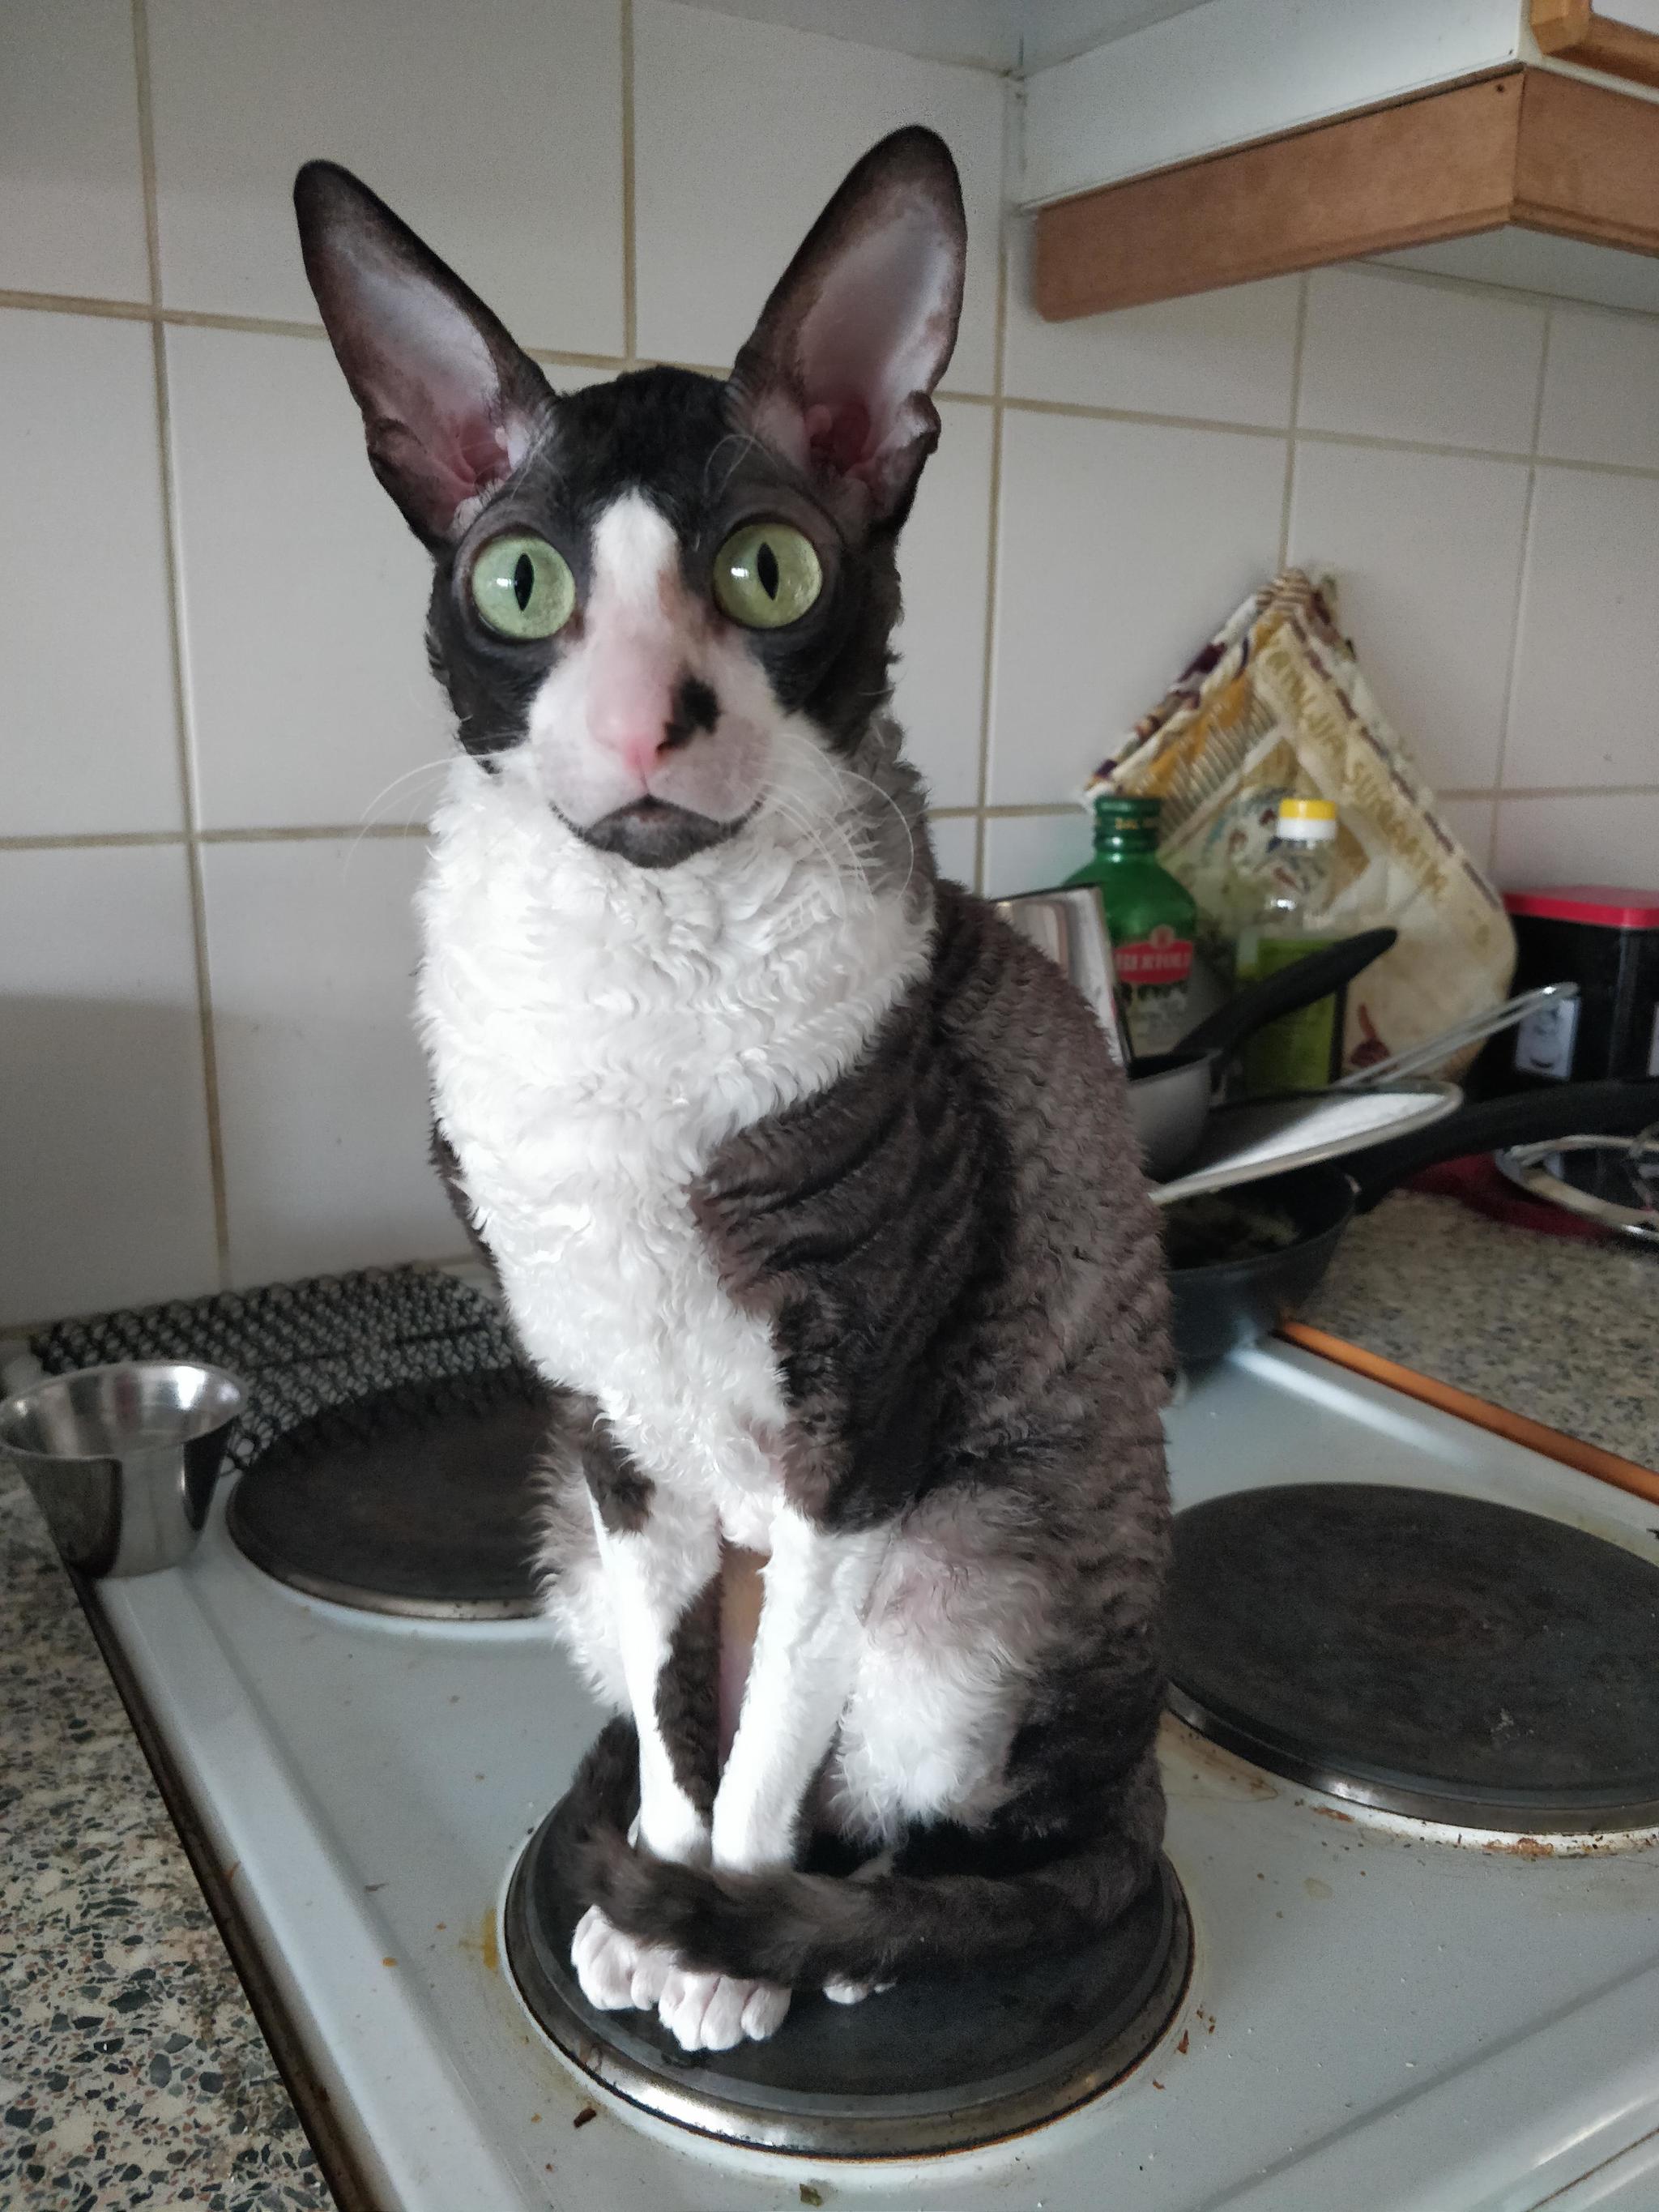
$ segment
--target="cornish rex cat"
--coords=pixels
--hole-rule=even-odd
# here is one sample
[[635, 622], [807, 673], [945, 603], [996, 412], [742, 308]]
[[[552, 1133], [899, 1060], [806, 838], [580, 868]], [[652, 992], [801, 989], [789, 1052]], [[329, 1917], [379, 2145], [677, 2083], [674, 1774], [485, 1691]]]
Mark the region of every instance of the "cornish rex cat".
[[909, 128], [875, 146], [843, 182], [772, 295], [728, 381], [658, 367], [561, 398], [485, 307], [363, 185], [330, 164], [302, 169], [295, 194], [307, 270], [383, 483], [434, 559], [429, 656], [454, 708], [461, 750], [434, 828], [419, 994], [441, 1155], [534, 1363], [564, 1395], [549, 1459], [544, 1561], [550, 1615], [597, 1692], [636, 1733], [612, 1724], [578, 1779], [590, 1826], [574, 1967], [596, 2005], [651, 2007], [690, 2050], [771, 2035], [799, 1985], [849, 1999], [905, 1972], [1072, 1946], [1120, 1914], [1152, 1869], [1164, 1813], [1153, 1759], [1167, 1510], [1158, 1412], [1166, 1349], [1159, 1249], [1117, 1078], [1095, 1023], [1056, 969], [933, 866], [919, 781], [888, 714], [899, 531], [941, 425], [931, 397], [952, 351], [966, 237], [955, 167], [937, 137]]

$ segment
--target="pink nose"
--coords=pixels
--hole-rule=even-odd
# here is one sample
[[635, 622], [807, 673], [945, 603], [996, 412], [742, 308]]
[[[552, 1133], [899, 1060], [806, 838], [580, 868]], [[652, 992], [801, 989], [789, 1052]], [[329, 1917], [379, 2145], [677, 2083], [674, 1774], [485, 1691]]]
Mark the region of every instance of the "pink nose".
[[653, 647], [651, 641], [638, 636], [611, 641], [611, 649], [596, 655], [588, 701], [588, 722], [592, 737], [631, 770], [643, 787], [661, 752], [672, 744], [669, 729], [678, 656]]

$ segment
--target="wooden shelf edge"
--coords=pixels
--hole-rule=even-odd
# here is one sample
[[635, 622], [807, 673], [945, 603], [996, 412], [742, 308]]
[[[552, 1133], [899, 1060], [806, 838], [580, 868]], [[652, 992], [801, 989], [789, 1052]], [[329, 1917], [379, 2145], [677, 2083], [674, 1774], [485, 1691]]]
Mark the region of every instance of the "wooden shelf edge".
[[1596, 15], [1589, 0], [1532, 0], [1529, 25], [1540, 51], [1552, 58], [1659, 88], [1659, 33]]
[[1399, 1364], [1309, 1324], [1290, 1321], [1281, 1323], [1278, 1334], [1297, 1346], [1582, 1473], [1659, 1506], [1659, 1472], [1650, 1468]]
[[1488, 231], [1507, 223], [1659, 257], [1659, 105], [1557, 71], [1517, 68], [1086, 192], [1041, 208], [1036, 216], [1033, 297], [1044, 319], [1066, 320]]
[[1045, 319], [1062, 320], [1497, 228], [1510, 218], [1521, 118], [1523, 70], [1513, 69], [1106, 186], [1039, 209], [1035, 222], [1034, 298]]

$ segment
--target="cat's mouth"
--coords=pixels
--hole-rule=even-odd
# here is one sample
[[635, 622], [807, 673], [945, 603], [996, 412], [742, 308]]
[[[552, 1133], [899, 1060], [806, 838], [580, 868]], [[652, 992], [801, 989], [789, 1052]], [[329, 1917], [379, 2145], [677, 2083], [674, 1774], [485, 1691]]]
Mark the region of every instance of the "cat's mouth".
[[585, 825], [561, 816], [577, 836], [599, 850], [612, 853], [642, 868], [672, 868], [696, 854], [732, 839], [749, 817], [748, 812], [728, 820], [718, 819], [647, 794]]

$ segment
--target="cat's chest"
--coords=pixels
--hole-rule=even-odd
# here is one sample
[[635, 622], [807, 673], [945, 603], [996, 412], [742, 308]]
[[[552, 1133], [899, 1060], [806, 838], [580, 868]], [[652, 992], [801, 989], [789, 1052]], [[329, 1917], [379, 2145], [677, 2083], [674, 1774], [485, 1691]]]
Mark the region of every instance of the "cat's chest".
[[477, 841], [476, 823], [465, 818], [439, 845], [422, 902], [425, 946], [418, 1006], [433, 1068], [434, 1105], [499, 1267], [519, 1333], [544, 1373], [594, 1395], [646, 1465], [692, 1462], [715, 1481], [743, 1486], [763, 1478], [765, 1443], [786, 1418], [769, 1329], [728, 1298], [690, 1209], [690, 1190], [729, 1136], [831, 1081], [853, 1060], [921, 955], [918, 933], [901, 913], [847, 909], [836, 887], [817, 884], [786, 854], [757, 853], [748, 875], [661, 887], [596, 866], [580, 850], [553, 872], [533, 836]]

